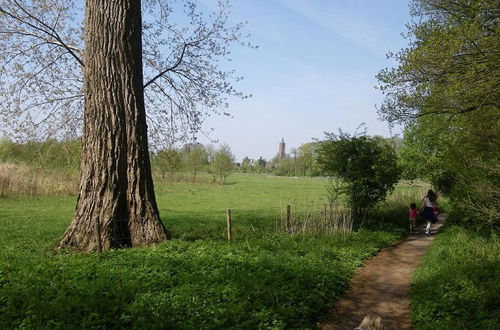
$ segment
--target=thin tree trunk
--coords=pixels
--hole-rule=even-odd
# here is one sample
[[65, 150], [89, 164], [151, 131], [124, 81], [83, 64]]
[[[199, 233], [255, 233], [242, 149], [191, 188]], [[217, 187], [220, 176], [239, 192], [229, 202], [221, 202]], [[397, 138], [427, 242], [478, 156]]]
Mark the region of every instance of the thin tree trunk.
[[155, 198], [148, 150], [147, 131], [143, 93], [141, 26], [141, 7], [140, 0], [116, 0], [112, 1], [86, 0], [86, 43], [84, 77], [85, 108], [80, 187], [75, 213], [73, 220], [60, 242], [60, 247], [71, 247], [83, 251], [90, 251], [95, 248], [94, 227], [98, 220], [100, 224], [102, 249], [106, 249], [124, 246], [139, 246], [152, 244], [166, 239], [166, 230], [160, 219]]

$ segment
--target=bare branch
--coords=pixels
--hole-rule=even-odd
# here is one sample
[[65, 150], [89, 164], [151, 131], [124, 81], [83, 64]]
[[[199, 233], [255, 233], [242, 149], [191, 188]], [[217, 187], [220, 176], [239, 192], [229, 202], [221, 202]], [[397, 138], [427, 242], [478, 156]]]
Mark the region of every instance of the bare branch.
[[0, 7], [0, 13], [2, 13], [17, 21], [30, 27], [37, 31], [39, 31], [51, 38], [55, 39], [55, 41], [42, 36], [37, 34], [19, 31], [16, 33], [19, 33], [41, 39], [49, 43], [65, 48], [71, 56], [73, 56], [80, 65], [84, 66], [82, 59], [76, 55], [75, 50], [79, 50], [77, 48], [67, 45], [62, 39], [56, 30], [52, 27], [48, 25], [32, 14], [21, 5], [18, 1], [14, 1], [14, 4], [24, 13], [30, 18], [36, 22], [41, 25], [41, 27], [31, 23], [14, 14], [8, 11], [4, 7]]
[[157, 75], [146, 83], [143, 87], [143, 89], [144, 89], [151, 84], [164, 75], [168, 72], [173, 70], [175, 69], [182, 63], [187, 47], [191, 45], [191, 43], [185, 43], [183, 46], [181, 53], [179, 57], [174, 65], [164, 70]]
[[[40, 35], [26, 31], [13, 31], [7, 30], [5, 31], [0, 31], [0, 34], [16, 34], [24, 36], [33, 37], [39, 39], [43, 41], [44, 42], [39, 44], [39, 45], [46, 44], [51, 44], [57, 46], [59, 46], [65, 49], [69, 52], [70, 50], [82, 53], [84, 51], [83, 50], [75, 46], [68, 45], [52, 40], [46, 38], [41, 35]], [[83, 67], [83, 62], [79, 61], [78, 61], [78, 57], [77, 60]]]

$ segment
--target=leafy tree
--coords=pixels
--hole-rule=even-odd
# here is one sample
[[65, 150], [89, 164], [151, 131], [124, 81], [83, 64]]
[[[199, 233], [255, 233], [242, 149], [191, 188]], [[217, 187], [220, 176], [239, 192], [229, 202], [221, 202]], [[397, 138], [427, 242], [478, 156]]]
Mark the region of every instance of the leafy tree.
[[172, 17], [174, 9], [169, 1], [145, 0], [100, 1], [85, 0], [85, 23], [82, 19], [80, 2], [56, 0], [3, 0], [0, 4], [0, 96], [3, 123], [17, 139], [45, 139], [82, 133], [82, 148], [80, 186], [74, 218], [59, 245], [89, 252], [97, 245], [93, 231], [97, 223], [101, 229], [101, 241], [103, 248], [149, 245], [166, 239], [166, 230], [160, 219], [154, 192], [149, 155], [148, 137], [158, 145], [170, 142], [177, 136], [189, 136], [199, 129], [204, 115], [210, 112], [223, 113], [227, 105], [227, 96], [244, 96], [232, 88], [233, 72], [219, 69], [219, 61], [228, 56], [230, 44], [240, 43], [242, 24], [231, 26], [228, 20], [228, 3], [222, 1], [212, 16], [203, 15], [194, 1], [183, 1], [187, 26], [179, 26]]
[[155, 161], [161, 172], [164, 179], [167, 173], [169, 178], [173, 179], [176, 173], [181, 169], [182, 165], [182, 161], [181, 154], [176, 149], [172, 148], [168, 148], [157, 153], [155, 157]]
[[195, 180], [198, 172], [202, 169], [203, 165], [208, 163], [208, 158], [207, 153], [203, 145], [198, 143], [193, 144], [184, 145], [184, 162], [187, 169], [192, 173], [193, 177], [193, 181]]
[[261, 155], [257, 161], [257, 166], [259, 170], [260, 172], [261, 170], [261, 172], [265, 170], [268, 162], [267, 162]]
[[[381, 90], [386, 94], [386, 98], [379, 110], [380, 115], [391, 123], [402, 123], [406, 125], [404, 145], [401, 151], [400, 163], [404, 165], [405, 176], [418, 177], [430, 180], [434, 185], [449, 196], [455, 207], [462, 209], [462, 218], [479, 227], [497, 227], [500, 220], [497, 204], [500, 200], [500, 194], [497, 188], [500, 182], [499, 160], [500, 154], [500, 66], [498, 55], [500, 51], [500, 25], [498, 19], [500, 12], [498, 1], [484, 0], [413, 0], [411, 13], [414, 18], [408, 29], [409, 46], [398, 53], [390, 55], [398, 62], [398, 67], [382, 70], [378, 76]], [[477, 210], [486, 210], [482, 214]]]
[[318, 145], [316, 142], [311, 142], [302, 145], [298, 148], [297, 153], [297, 165], [298, 173], [303, 176], [315, 176], [319, 175], [320, 169], [317, 163], [316, 149]]
[[215, 152], [214, 157], [211, 163], [211, 169], [213, 174], [218, 177], [221, 185], [225, 184], [228, 175], [229, 175], [236, 169], [234, 164], [235, 158], [230, 149], [228, 145], [223, 145]]
[[214, 145], [212, 144], [208, 144], [206, 145], [205, 146], [205, 150], [207, 158], [207, 162], [210, 164], [211, 164], [214, 158], [215, 152], [216, 154], [216, 149]]
[[249, 157], [245, 156], [242, 161], [240, 168], [243, 173], [252, 172], [254, 171], [254, 167], [253, 162]]
[[396, 156], [394, 150], [381, 138], [371, 138], [365, 135], [350, 135], [341, 131], [339, 135], [326, 133], [326, 139], [320, 142], [317, 149], [318, 155], [318, 162], [322, 167], [325, 174], [339, 178], [344, 184], [344, 189], [350, 206], [358, 216], [364, 215], [379, 202], [385, 199], [387, 193], [392, 190], [399, 177], [399, 170], [396, 164]]
[[286, 176], [315, 176], [320, 175], [321, 170], [316, 160], [316, 152], [317, 142], [312, 142], [301, 145], [299, 148], [290, 148], [290, 154], [281, 159], [278, 154], [271, 160], [272, 168], [271, 166], [272, 171], [275, 175]]
[[390, 122], [407, 122], [419, 117], [435, 114], [457, 115], [462, 114], [479, 115], [490, 112], [497, 112], [500, 105], [499, 93], [500, 89], [498, 71], [500, 67], [498, 60], [500, 26], [498, 22], [499, 8], [497, 1], [485, 0], [413, 0], [411, 13], [415, 20], [409, 26], [407, 36], [410, 40], [409, 47], [395, 54], [390, 54], [400, 65], [395, 68], [382, 70], [377, 77], [381, 83], [379, 87], [387, 96], [379, 111], [382, 116]]
[[282, 176], [288, 176], [295, 175], [296, 171], [296, 161], [297, 160], [292, 157], [287, 156], [283, 158], [276, 157], [272, 159], [272, 166], [273, 172], [275, 175]]

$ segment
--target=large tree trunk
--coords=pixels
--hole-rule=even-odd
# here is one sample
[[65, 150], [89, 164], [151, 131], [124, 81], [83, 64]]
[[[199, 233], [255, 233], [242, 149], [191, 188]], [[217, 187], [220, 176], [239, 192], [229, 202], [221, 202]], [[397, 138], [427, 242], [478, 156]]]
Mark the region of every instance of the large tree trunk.
[[147, 132], [143, 92], [141, 22], [141, 7], [140, 0], [86, 0], [85, 38], [86, 46], [85, 56], [84, 81], [85, 104], [80, 187], [74, 218], [60, 242], [60, 247], [70, 247], [85, 252], [93, 250], [96, 246], [95, 231], [96, 223], [100, 228], [100, 238], [103, 249], [125, 246], [140, 246], [159, 242], [166, 239], [166, 231], [160, 219], [155, 198], [148, 151]]

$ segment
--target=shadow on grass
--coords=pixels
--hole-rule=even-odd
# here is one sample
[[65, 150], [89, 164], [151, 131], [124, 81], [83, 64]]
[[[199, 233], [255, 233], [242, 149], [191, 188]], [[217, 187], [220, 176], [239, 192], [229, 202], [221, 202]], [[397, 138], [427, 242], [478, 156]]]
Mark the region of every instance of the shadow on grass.
[[[168, 210], [161, 210], [162, 220], [169, 232], [170, 239], [175, 239], [193, 241], [202, 239], [217, 240], [223, 240], [227, 239], [227, 227], [226, 214], [224, 211], [218, 212], [209, 212], [207, 211], [202, 214], [196, 211], [190, 212], [183, 212]], [[271, 210], [265, 211], [252, 212], [247, 210], [232, 210], [232, 230], [234, 239], [253, 237], [274, 231], [276, 218]]]

